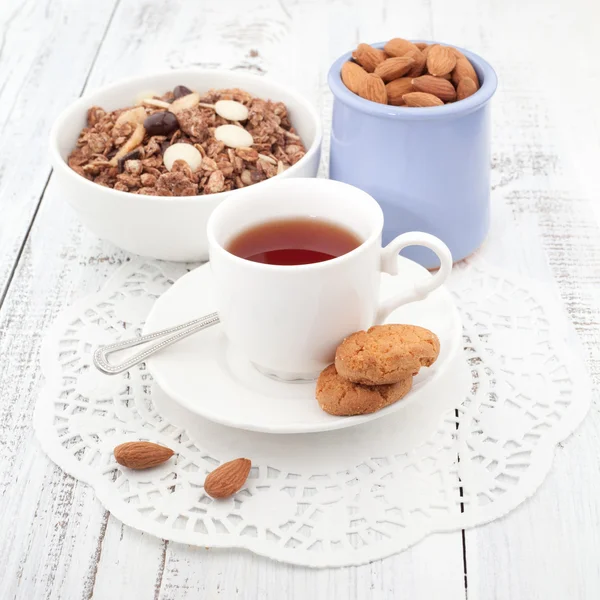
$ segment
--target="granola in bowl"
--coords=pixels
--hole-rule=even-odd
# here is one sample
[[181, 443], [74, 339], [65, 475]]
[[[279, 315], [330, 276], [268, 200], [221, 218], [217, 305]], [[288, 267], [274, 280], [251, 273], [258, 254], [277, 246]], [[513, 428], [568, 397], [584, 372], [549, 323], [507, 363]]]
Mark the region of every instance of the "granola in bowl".
[[136, 105], [108, 112], [98, 106], [92, 106], [87, 113], [87, 126], [80, 132], [75, 149], [68, 156], [68, 166], [83, 177], [100, 185], [121, 191], [152, 196], [192, 196], [218, 193], [243, 188], [278, 175], [299, 161], [307, 151], [291, 123], [284, 103], [261, 99], [239, 88], [212, 90], [202, 94], [180, 85], [161, 96], [148, 95]]

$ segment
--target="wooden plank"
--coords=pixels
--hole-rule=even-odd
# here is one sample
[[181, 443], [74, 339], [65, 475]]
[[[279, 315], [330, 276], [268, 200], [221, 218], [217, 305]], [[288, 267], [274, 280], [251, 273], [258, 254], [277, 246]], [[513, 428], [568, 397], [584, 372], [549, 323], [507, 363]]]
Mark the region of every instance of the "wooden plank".
[[[406, 552], [366, 566], [317, 570], [282, 564], [246, 552], [188, 547], [169, 543], [159, 600], [179, 600], [220, 597], [239, 600], [287, 599], [295, 600], [340, 598], [346, 600], [408, 600], [465, 598], [462, 582], [462, 556], [458, 565], [456, 558], [456, 534], [441, 534], [429, 538]], [[457, 592], [456, 577], [461, 577], [461, 584]]]
[[50, 173], [47, 157], [47, 142], [49, 130], [54, 119], [65, 106], [81, 94], [100, 42], [104, 34], [117, 0], [89, 4], [72, 2], [68, 0], [8, 0], [1, 3], [0, 10], [0, 132], [3, 142], [0, 149], [0, 303], [6, 291]]
[[[495, 101], [493, 227], [482, 253], [488, 260], [550, 285], [562, 301], [583, 346], [586, 362], [596, 383], [600, 378], [600, 239], [597, 164], [600, 157], [598, 116], [594, 106], [574, 98], [563, 85], [551, 90], [547, 82], [568, 67], [571, 78], [584, 77], [592, 94], [600, 88], [600, 68], [588, 58], [598, 52], [599, 42], [589, 23], [598, 15], [598, 6], [583, 0], [552, 0], [539, 7], [514, 0], [500, 4], [487, 4], [474, 1], [461, 2], [461, 10], [437, 0], [434, 4], [436, 34], [441, 40], [458, 41], [489, 59], [499, 72], [500, 88]], [[594, 408], [579, 431], [557, 449], [552, 471], [536, 495], [506, 518], [465, 533], [469, 597], [478, 599], [545, 600], [600, 597], [600, 531], [600, 473], [596, 465], [600, 440], [600, 417]], [[574, 54], [567, 58], [554, 40], [577, 31]], [[479, 26], [475, 27], [466, 15], [475, 15]]]

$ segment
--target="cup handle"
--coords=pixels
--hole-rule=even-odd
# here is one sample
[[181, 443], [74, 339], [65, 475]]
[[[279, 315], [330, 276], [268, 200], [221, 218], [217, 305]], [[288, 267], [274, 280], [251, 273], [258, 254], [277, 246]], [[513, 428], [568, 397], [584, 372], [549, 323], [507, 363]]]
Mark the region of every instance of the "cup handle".
[[424, 280], [416, 283], [410, 288], [382, 302], [378, 310], [376, 318], [376, 324], [381, 324], [393, 310], [403, 305], [423, 299], [431, 292], [443, 284], [448, 277], [452, 269], [452, 257], [449, 249], [441, 240], [434, 236], [423, 232], [408, 232], [397, 237], [381, 250], [381, 271], [393, 275], [398, 275], [398, 265], [397, 254], [404, 248], [415, 245], [427, 247], [436, 254], [440, 261], [440, 268], [436, 273]]

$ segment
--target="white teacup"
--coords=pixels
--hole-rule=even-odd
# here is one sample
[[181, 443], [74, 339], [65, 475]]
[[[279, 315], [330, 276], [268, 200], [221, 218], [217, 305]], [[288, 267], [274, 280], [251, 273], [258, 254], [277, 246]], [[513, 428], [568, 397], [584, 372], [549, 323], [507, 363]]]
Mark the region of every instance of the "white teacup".
[[[264, 374], [283, 380], [311, 380], [333, 360], [336, 347], [347, 335], [383, 321], [394, 310], [404, 304], [423, 299], [446, 280], [452, 269], [452, 257], [446, 245], [434, 236], [419, 232], [403, 233], [382, 249], [383, 212], [377, 202], [367, 193], [350, 185], [332, 180], [295, 178], [269, 181], [269, 186], [252, 187], [220, 204], [211, 215], [207, 226], [210, 260], [217, 293], [219, 314], [226, 336]], [[339, 225], [355, 233], [362, 241], [361, 245], [347, 254], [319, 263], [294, 266], [267, 265], [238, 257], [225, 250], [233, 238], [250, 227], [273, 220], [295, 217], [313, 217]], [[398, 271], [397, 253], [402, 249], [414, 245], [424, 246], [436, 252], [442, 267], [426, 281], [416, 284], [408, 279], [402, 293], [380, 304], [379, 295], [380, 273], [402, 276]]]

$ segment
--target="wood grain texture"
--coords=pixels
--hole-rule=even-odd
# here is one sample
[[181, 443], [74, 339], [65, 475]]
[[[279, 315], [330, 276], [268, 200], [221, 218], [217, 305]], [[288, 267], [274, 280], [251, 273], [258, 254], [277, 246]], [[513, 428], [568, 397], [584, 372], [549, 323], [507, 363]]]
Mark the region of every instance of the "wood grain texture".
[[4, 295], [50, 174], [50, 167], [47, 160], [47, 141], [52, 121], [66, 105], [82, 93], [100, 43], [107, 29], [116, 0], [109, 0], [88, 5], [67, 0], [4, 0], [0, 5], [0, 134], [3, 141], [0, 150], [0, 300]]
[[[581, 353], [596, 384], [600, 379], [600, 270], [599, 183], [594, 170], [600, 156], [598, 118], [596, 111], [574, 96], [564, 86], [548, 86], [548, 81], [562, 71], [591, 82], [595, 90], [600, 84], [600, 67], [588, 58], [597, 54], [600, 43], [588, 24], [600, 17], [599, 6], [580, 0], [568, 4], [562, 0], [547, 1], [541, 14], [528, 11], [529, 7], [517, 1], [488, 5], [475, 1], [461, 2], [462, 12], [439, 0], [433, 3], [435, 34], [441, 39], [456, 42], [483, 53], [498, 71], [500, 85], [494, 108], [493, 195], [493, 227], [482, 254], [490, 261], [549, 285], [546, 293], [555, 293], [561, 300], [577, 334], [572, 336], [572, 351]], [[503, 519], [465, 533], [469, 598], [511, 600], [583, 599], [600, 597], [600, 493], [600, 471], [597, 466], [600, 443], [599, 399], [596, 394], [593, 407], [579, 431], [557, 449], [553, 469], [536, 496]], [[551, 40], [570, 35], [577, 31], [574, 54], [568, 58]], [[472, 27], [465, 14], [476, 14], [481, 27]], [[518, 11], [524, 18], [513, 18]]]
[[[325, 78], [330, 62], [360, 41], [372, 42], [398, 36], [455, 42], [482, 54], [497, 68], [501, 84], [494, 106], [493, 227], [481, 254], [491, 262], [535, 279], [561, 298], [575, 329], [571, 341], [574, 353], [580, 348], [596, 383], [600, 377], [600, 182], [596, 175], [600, 153], [600, 117], [595, 104], [573, 96], [568, 88], [547, 85], [558, 67], [584, 78], [595, 91], [600, 87], [600, 70], [591, 59], [600, 49], [595, 27], [599, 8], [589, 0], [548, 0], [540, 10], [539, 3], [424, 0], [326, 0], [261, 0], [251, 3], [233, 0], [212, 3], [189, 0], [117, 0], [93, 3], [64, 0], [26, 1], [6, 0], [0, 4], [0, 128], [4, 139], [27, 144], [28, 151], [15, 154], [11, 144], [0, 145], [0, 299], [0, 365], [0, 565], [0, 598], [103, 599], [270, 598], [428, 599], [465, 600], [462, 534], [435, 535], [398, 556], [356, 568], [317, 571], [280, 564], [245, 552], [196, 548], [161, 541], [123, 526], [104, 511], [91, 490], [54, 468], [35, 443], [30, 419], [40, 385], [38, 358], [42, 334], [65, 306], [99, 288], [128, 255], [82, 229], [55, 187], [45, 156], [46, 135], [54, 115], [82, 91], [130, 75], [192, 65], [246, 70], [267, 75], [298, 88], [326, 117], [332, 106]], [[600, 471], [597, 466], [600, 443], [599, 399], [581, 429], [558, 449], [554, 469], [534, 498], [500, 521], [465, 533], [468, 600], [600, 598]]]

